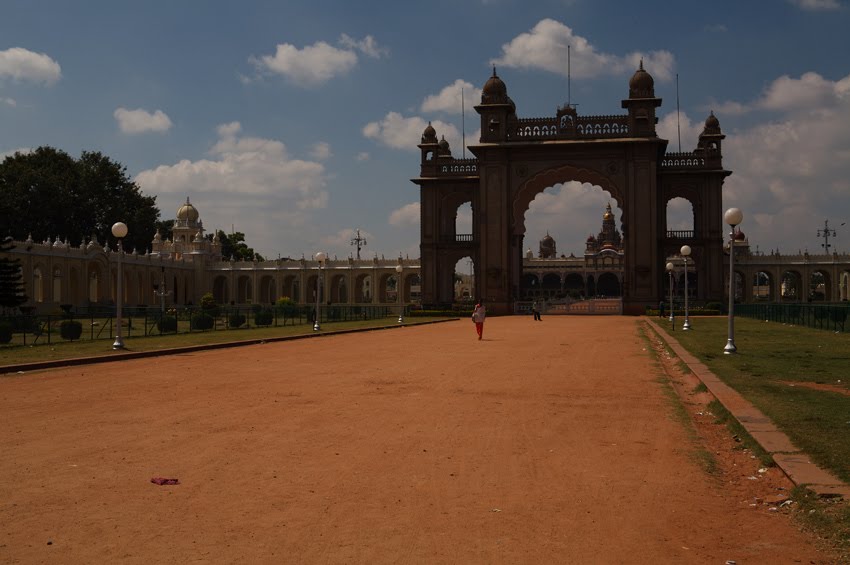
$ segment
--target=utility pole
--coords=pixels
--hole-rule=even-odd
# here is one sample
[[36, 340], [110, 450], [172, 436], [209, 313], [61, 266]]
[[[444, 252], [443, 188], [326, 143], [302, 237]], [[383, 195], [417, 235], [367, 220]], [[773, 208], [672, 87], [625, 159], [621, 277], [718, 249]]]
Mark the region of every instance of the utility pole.
[[359, 227], [356, 231], [356, 236], [351, 239], [351, 245], [356, 246], [357, 254], [357, 259], [360, 260], [360, 254], [361, 248], [367, 244], [366, 238], [361, 237]]
[[829, 236], [836, 237], [836, 231], [828, 227], [828, 218], [825, 222], [823, 229], [818, 229], [817, 233], [817, 237], [824, 237], [824, 243], [820, 245], [823, 247], [826, 254], [829, 254], [831, 245], [829, 242]]

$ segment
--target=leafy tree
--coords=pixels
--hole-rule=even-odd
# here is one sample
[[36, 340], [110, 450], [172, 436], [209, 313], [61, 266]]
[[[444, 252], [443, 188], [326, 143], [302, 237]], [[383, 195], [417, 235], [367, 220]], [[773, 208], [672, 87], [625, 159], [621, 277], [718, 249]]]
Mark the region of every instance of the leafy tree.
[[159, 230], [162, 240], [164, 241], [167, 239], [173, 240], [173, 229], [175, 221], [173, 218], [168, 220], [160, 220], [155, 223], [155, 230]]
[[94, 234], [100, 242], [112, 241], [111, 226], [119, 220], [129, 225], [128, 235], [124, 241], [125, 249], [147, 250], [155, 232], [160, 213], [155, 204], [155, 197], [143, 195], [138, 187], [128, 176], [125, 167], [98, 152], [83, 152], [78, 160], [63, 151], [50, 147], [40, 147], [31, 153], [16, 153], [0, 162], [0, 234], [8, 234], [19, 240], [25, 239], [29, 233], [37, 242], [52, 237], [62, 237], [75, 246]]
[[222, 230], [218, 230], [217, 234], [221, 243], [222, 249], [222, 255], [226, 261], [232, 257], [237, 261], [265, 261], [264, 257], [245, 244], [245, 234], [241, 232], [235, 232], [228, 235]]
[[[0, 305], [6, 313], [7, 311], [16, 308], [26, 302], [27, 298], [24, 292], [20, 267], [20, 260], [16, 258], [12, 259], [4, 256], [0, 256]], [[12, 243], [12, 237], [6, 237], [0, 243], [0, 253], [9, 252], [15, 247]]]

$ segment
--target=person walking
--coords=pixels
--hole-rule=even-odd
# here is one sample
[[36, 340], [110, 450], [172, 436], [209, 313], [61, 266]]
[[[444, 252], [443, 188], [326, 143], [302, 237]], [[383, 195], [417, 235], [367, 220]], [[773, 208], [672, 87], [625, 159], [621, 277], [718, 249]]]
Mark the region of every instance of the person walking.
[[484, 322], [486, 317], [486, 310], [483, 304], [483, 300], [479, 299], [476, 303], [472, 315], [472, 320], [475, 324], [478, 336], [478, 340], [481, 340], [483, 335]]
[[659, 310], [658, 308], [659, 314], [659, 318], [664, 318], [665, 316], [665, 303], [662, 299], [659, 303]]
[[532, 309], [533, 319], [537, 321], [541, 321], [541, 314], [539, 305], [537, 301], [534, 301], [532, 305]]

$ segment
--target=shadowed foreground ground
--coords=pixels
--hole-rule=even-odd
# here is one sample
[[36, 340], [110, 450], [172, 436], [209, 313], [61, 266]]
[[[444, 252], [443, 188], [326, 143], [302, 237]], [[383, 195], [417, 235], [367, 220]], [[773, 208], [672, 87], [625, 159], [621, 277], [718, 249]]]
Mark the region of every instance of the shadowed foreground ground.
[[[683, 425], [674, 420], [635, 317], [547, 317], [536, 323], [529, 317], [490, 318], [480, 343], [469, 321], [355, 334], [0, 377], [0, 562], [107, 563], [251, 562], [256, 563], [621, 563], [826, 562], [810, 541], [782, 515], [753, 509], [697, 467]], [[179, 486], [155, 486], [151, 477], [179, 478]]]

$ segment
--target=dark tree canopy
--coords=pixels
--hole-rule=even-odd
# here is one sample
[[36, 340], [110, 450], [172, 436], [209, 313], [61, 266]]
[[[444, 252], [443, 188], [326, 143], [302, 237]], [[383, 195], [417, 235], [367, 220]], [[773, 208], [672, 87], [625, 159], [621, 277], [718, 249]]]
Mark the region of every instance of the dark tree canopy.
[[[24, 292], [20, 267], [20, 260], [0, 256], [0, 307], [4, 312], [18, 307], [26, 302], [27, 298]], [[7, 252], [14, 248], [11, 237], [7, 237], [0, 239], [0, 253]]]
[[155, 226], [155, 230], [159, 231], [162, 240], [173, 240], [173, 229], [175, 222], [174, 218], [167, 220], [161, 220], [156, 222]]
[[217, 234], [221, 243], [222, 249], [222, 255], [225, 260], [232, 258], [237, 261], [265, 261], [264, 257], [245, 244], [245, 235], [241, 232], [235, 232], [231, 234], [227, 234], [222, 230], [217, 230]]
[[0, 162], [0, 236], [10, 235], [17, 240], [25, 240], [29, 234], [36, 241], [59, 237], [75, 246], [94, 235], [101, 244], [114, 241], [110, 228], [115, 222], [122, 221], [128, 226], [128, 234], [124, 242], [124, 249], [142, 252], [149, 249], [160, 213], [155, 204], [156, 197], [143, 195], [138, 187], [127, 175], [126, 168], [98, 152], [85, 152], [76, 160], [63, 151], [48, 147], [41, 147], [28, 154], [17, 153]]

